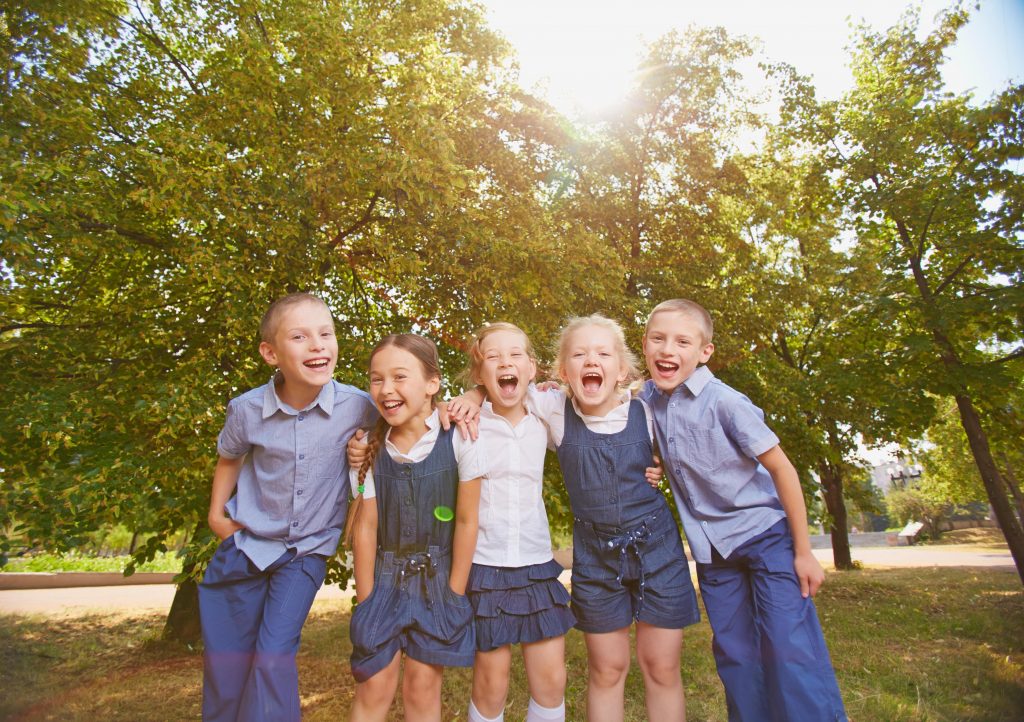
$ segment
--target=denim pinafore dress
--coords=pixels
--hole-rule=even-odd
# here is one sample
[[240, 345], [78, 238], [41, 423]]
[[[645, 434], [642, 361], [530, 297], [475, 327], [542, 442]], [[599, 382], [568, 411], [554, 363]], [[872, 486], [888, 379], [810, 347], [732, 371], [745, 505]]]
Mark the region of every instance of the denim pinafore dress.
[[373, 588], [369, 597], [355, 607], [349, 628], [353, 649], [351, 659], [353, 676], [361, 683], [387, 666], [399, 650], [422, 663], [450, 666], [472, 666], [475, 650], [472, 609], [466, 596], [454, 593], [449, 585], [455, 519], [437, 509], [455, 510], [458, 491], [458, 463], [452, 447], [452, 431], [441, 431], [427, 459], [412, 464], [395, 462], [385, 451], [374, 462], [374, 480], [378, 515], [377, 548]]
[[589, 430], [567, 397], [564, 435], [557, 452], [574, 517], [571, 603], [580, 631], [595, 633], [610, 632], [630, 625], [635, 619], [661, 628], [681, 628], [699, 621], [696, 595], [678, 529], [663, 494], [647, 482], [644, 470], [653, 464], [653, 449], [642, 402], [631, 400], [627, 425], [620, 433], [602, 434]]

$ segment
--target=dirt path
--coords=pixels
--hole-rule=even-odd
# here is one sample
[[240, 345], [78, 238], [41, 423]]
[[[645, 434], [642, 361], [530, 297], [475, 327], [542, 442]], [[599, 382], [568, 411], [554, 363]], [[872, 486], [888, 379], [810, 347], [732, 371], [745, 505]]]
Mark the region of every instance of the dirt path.
[[[166, 612], [170, 607], [175, 587], [171, 583], [130, 586], [4, 590], [0, 591], [0, 614], [39, 614], [51, 616], [83, 616], [92, 614]], [[1014, 566], [1009, 550], [986, 549], [975, 546], [942, 546], [884, 547], [859, 547], [853, 549], [853, 558], [859, 561], [867, 568], [953, 566], [975, 567]], [[316, 600], [349, 599], [352, 592], [340, 590], [335, 586], [321, 588]], [[818, 549], [813, 551], [827, 570], [832, 567], [832, 549]], [[563, 565], [571, 562], [571, 557], [558, 555]], [[562, 575], [563, 582], [569, 583], [569, 571]]]

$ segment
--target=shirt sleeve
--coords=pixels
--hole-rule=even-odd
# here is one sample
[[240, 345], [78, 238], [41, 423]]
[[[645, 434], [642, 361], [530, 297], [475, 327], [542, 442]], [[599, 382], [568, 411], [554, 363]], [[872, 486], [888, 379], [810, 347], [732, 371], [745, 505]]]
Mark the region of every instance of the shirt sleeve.
[[647, 401], [641, 397], [639, 399], [642, 405], [644, 412], [648, 434], [653, 444], [655, 442], [653, 414]]
[[[364, 488], [363, 493], [364, 500], [375, 497], [375, 488], [372, 470], [368, 470], [363, 483]], [[358, 495], [358, 470], [349, 469], [349, 481], [351, 489], [351, 493], [353, 498]]]
[[547, 391], [539, 391], [534, 384], [530, 384], [526, 398], [527, 408], [541, 420], [548, 429], [550, 443], [549, 448], [553, 449], [560, 445], [564, 434], [565, 421], [564, 417], [566, 397], [565, 392], [558, 389]]
[[245, 431], [245, 424], [244, 413], [238, 406], [237, 399], [233, 399], [228, 403], [224, 425], [218, 437], [217, 444], [217, 451], [220, 456], [229, 459], [237, 459], [246, 455], [251, 450], [251, 445], [248, 441]]
[[488, 468], [484, 459], [483, 444], [471, 439], [464, 439], [456, 432], [453, 437], [453, 449], [458, 463], [460, 483], [483, 477], [487, 475]]
[[720, 417], [726, 434], [749, 456], [754, 459], [779, 444], [779, 437], [765, 424], [763, 411], [742, 394], [736, 394], [719, 412], [725, 411]]

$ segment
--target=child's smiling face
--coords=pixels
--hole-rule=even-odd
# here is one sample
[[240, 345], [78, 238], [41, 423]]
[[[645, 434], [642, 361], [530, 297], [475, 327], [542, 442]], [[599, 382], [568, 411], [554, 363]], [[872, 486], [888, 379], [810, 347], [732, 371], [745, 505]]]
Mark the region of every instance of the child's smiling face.
[[560, 376], [571, 388], [578, 407], [584, 413], [589, 415], [604, 416], [620, 403], [620, 387], [629, 375], [628, 367], [618, 351], [616, 338], [611, 330], [595, 325], [586, 325], [578, 328], [566, 339], [564, 347], [564, 360], [559, 371]]
[[393, 427], [417, 428], [418, 423], [422, 425], [433, 410], [433, 398], [440, 388], [440, 378], [427, 376], [422, 363], [414, 354], [397, 346], [388, 345], [375, 352], [371, 360], [369, 376], [369, 393], [385, 421]]
[[271, 342], [260, 343], [260, 353], [268, 364], [278, 367], [290, 392], [316, 392], [331, 380], [337, 362], [338, 346], [330, 311], [324, 304], [308, 301], [295, 304], [282, 312]]
[[652, 379], [659, 389], [666, 392], [671, 392], [686, 380], [695, 370], [700, 363], [707, 363], [714, 350], [714, 344], [705, 341], [704, 328], [693, 315], [678, 311], [660, 311], [650, 318], [643, 340], [643, 348], [646, 364]]
[[505, 411], [522, 409], [529, 383], [536, 377], [536, 364], [527, 351], [528, 342], [524, 334], [509, 330], [502, 330], [488, 334], [480, 343], [479, 349], [482, 359], [474, 380], [486, 388], [488, 397], [495, 412], [503, 416]]

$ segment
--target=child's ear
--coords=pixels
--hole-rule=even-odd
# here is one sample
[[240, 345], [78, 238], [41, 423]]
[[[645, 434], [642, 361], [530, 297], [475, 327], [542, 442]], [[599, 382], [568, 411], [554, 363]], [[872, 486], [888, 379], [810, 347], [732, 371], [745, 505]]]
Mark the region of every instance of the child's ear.
[[440, 378], [436, 377], [432, 377], [427, 380], [427, 384], [426, 388], [429, 396], [433, 397], [439, 392], [441, 384]]
[[269, 343], [264, 341], [259, 344], [259, 353], [267, 364], [273, 366], [277, 366], [278, 364], [276, 353], [273, 346]]
[[713, 343], [707, 343], [703, 348], [701, 352], [700, 361], [701, 363], [705, 363], [709, 360], [713, 353], [715, 348]]
[[535, 360], [531, 358], [530, 361], [530, 373], [528, 383], [531, 383], [535, 381], [537, 376], [537, 364]]

